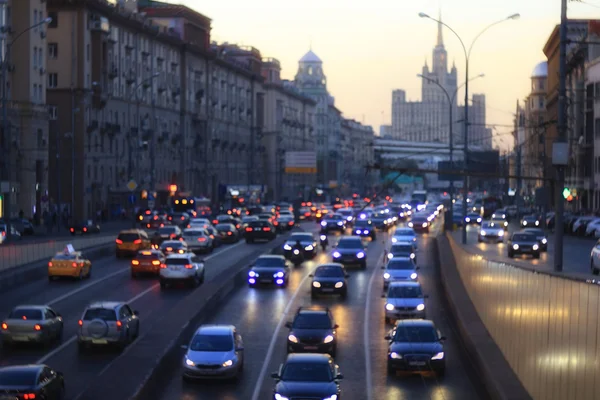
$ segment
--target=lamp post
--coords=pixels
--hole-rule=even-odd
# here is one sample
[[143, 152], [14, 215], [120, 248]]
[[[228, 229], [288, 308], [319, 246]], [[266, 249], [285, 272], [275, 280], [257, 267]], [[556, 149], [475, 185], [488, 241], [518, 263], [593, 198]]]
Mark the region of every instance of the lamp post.
[[[470, 81], [486, 76], [482, 73], [469, 79], [457, 87], [451, 95], [448, 92], [444, 86], [440, 84], [437, 80], [432, 79], [421, 74], [416, 75], [425, 80], [438, 86], [443, 92], [445, 94], [448, 101], [449, 111], [449, 160], [452, 169], [453, 167], [453, 126], [454, 122], [453, 117], [453, 108], [455, 99], [459, 89], [466, 85]], [[454, 190], [453, 177], [450, 177], [450, 185], [449, 190], [451, 207], [450, 212], [452, 218], [453, 208]], [[463, 218], [465, 218], [467, 214], [463, 214]], [[450, 222], [453, 224], [453, 221]]]
[[[9, 132], [10, 128], [7, 109], [8, 105], [7, 80], [8, 68], [10, 52], [12, 45], [24, 34], [29, 31], [38, 27], [52, 22], [52, 18], [49, 17], [27, 28], [16, 35], [14, 39], [6, 44], [6, 48], [2, 58], [1, 80], [2, 90], [2, 124], [5, 147], [4, 152], [5, 166], [4, 164], [5, 173], [8, 184], [8, 194], [4, 200], [6, 214], [5, 218], [10, 220], [11, 216], [12, 176], [11, 159], [12, 141], [12, 136]], [[12, 233], [12, 229], [6, 229], [7, 240], [11, 239]]]
[[[419, 12], [419, 17], [429, 19], [448, 28], [458, 39], [462, 47], [465, 58], [465, 93], [464, 106], [465, 110], [464, 115], [464, 166], [463, 189], [463, 196], [462, 207], [463, 215], [466, 215], [467, 211], [468, 179], [467, 173], [468, 171], [468, 131], [469, 121], [468, 117], [469, 99], [468, 82], [469, 84], [469, 63], [472, 49], [479, 38], [487, 31], [494, 26], [509, 20], [515, 20], [519, 18], [520, 14], [516, 13], [493, 23], [489, 25], [479, 32], [472, 41], [468, 49], [467, 48], [459, 34], [452, 28], [448, 25], [440, 20], [434, 18], [425, 13]], [[466, 224], [462, 223], [462, 243], [467, 244], [467, 235]]]

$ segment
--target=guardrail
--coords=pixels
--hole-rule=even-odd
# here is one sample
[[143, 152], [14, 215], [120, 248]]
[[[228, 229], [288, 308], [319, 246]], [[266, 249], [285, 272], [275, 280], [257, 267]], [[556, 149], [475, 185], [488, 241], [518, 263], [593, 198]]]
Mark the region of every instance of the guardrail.
[[597, 398], [598, 393], [595, 382], [600, 371], [597, 352], [600, 335], [600, 282], [529, 270], [505, 263], [487, 260], [480, 255], [470, 253], [455, 242], [451, 235], [447, 235], [461, 279], [480, 318], [491, 336], [516, 374], [532, 397], [536, 399], [586, 399]]

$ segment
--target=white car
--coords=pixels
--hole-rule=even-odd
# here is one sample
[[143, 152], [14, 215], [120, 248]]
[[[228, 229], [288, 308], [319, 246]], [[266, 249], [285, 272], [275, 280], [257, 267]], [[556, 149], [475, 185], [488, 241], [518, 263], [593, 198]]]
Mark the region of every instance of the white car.
[[586, 229], [585, 236], [590, 236], [595, 235], [596, 231], [600, 228], [600, 218], [597, 218], [587, 224]]
[[478, 242], [490, 241], [491, 240], [498, 242], [503, 242], [506, 233], [503, 224], [498, 224], [494, 222], [483, 222], [480, 228], [478, 236]]
[[572, 232], [576, 234], [581, 226], [585, 223], [592, 222], [590, 221], [594, 220], [598, 218], [594, 216], [585, 216], [577, 219], [573, 224], [572, 228]]
[[600, 273], [600, 239], [594, 246], [591, 251], [590, 266], [592, 274], [597, 275]]
[[188, 249], [193, 252], [210, 252], [214, 249], [214, 245], [213, 238], [210, 237], [210, 235], [206, 229], [193, 228], [189, 228], [184, 230], [183, 235], [183, 239], [187, 244]]
[[417, 245], [417, 236], [414, 230], [415, 229], [403, 227], [397, 229], [394, 233], [392, 239], [392, 243], [412, 242], [416, 249]]
[[188, 224], [189, 228], [205, 229], [212, 225], [211, 221], [205, 218], [192, 218]]
[[179, 282], [184, 282], [189, 283], [191, 287], [196, 287], [204, 282], [205, 274], [205, 266], [201, 259], [192, 253], [186, 253], [182, 254], [174, 254], [167, 257], [164, 265], [161, 265], [160, 274], [160, 283], [161, 289], [166, 289], [169, 284]]

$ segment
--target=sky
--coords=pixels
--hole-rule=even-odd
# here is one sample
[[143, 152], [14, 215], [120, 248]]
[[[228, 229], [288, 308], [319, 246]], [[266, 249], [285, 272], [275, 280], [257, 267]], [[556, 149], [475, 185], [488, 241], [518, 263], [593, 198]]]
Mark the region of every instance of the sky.
[[[486, 76], [470, 83], [469, 93], [486, 93], [487, 124], [494, 124], [494, 142], [502, 151], [512, 148], [511, 130], [517, 101], [522, 101], [529, 93], [531, 72], [537, 63], [546, 60], [542, 50], [550, 34], [560, 18], [560, 0], [419, 0], [308, 0], [298, 1], [284, 0], [237, 0], [217, 1], [195, 0], [167, 1], [184, 4], [212, 19], [212, 40], [257, 47], [264, 57], [274, 57], [282, 63], [282, 78], [293, 79], [300, 59], [310, 48], [323, 60], [329, 91], [335, 98], [336, 104], [345, 116], [372, 126], [378, 133], [380, 124], [391, 124], [391, 94], [393, 89], [405, 89], [409, 100], [420, 100], [420, 73], [425, 61], [431, 66], [431, 54], [436, 41], [437, 23], [418, 16], [421, 11], [436, 18], [441, 10], [442, 19], [458, 33], [467, 47], [478, 33], [490, 24], [516, 13], [521, 15], [520, 19], [507, 21], [492, 28], [479, 38], [473, 48], [469, 67], [472, 77], [482, 73]], [[460, 85], [465, 79], [465, 61], [460, 42], [445, 28], [443, 34], [449, 61], [456, 61]], [[600, 0], [585, 0], [577, 3], [569, 2], [569, 18], [600, 19]], [[464, 99], [464, 92], [457, 97]]]

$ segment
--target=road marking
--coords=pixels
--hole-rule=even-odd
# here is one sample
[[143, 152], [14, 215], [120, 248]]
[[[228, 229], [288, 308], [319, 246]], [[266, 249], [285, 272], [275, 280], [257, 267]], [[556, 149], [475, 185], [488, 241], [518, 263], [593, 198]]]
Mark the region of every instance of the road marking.
[[296, 290], [290, 299], [274, 331], [269, 344], [268, 350], [257, 380], [252, 397], [252, 400], [258, 400], [259, 398], [261, 388], [267, 372], [266, 372], [273, 354], [278, 336], [284, 324], [288, 314], [295, 300], [302, 289], [311, 272], [309, 272], [304, 277], [298, 286]]
[[[371, 361], [369, 319], [370, 313], [372, 289], [374, 285], [375, 277], [378, 275], [375, 269], [370, 278], [367, 290], [367, 295], [365, 307], [364, 322], [363, 329], [364, 327], [363, 336], [365, 353], [366, 386], [367, 394], [367, 400], [372, 400], [373, 392]], [[380, 256], [376, 265], [375, 266], [376, 270], [384, 260], [385, 250], [381, 256]], [[385, 241], [384, 243], [384, 250], [385, 248]]]

